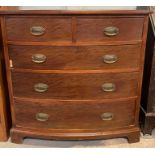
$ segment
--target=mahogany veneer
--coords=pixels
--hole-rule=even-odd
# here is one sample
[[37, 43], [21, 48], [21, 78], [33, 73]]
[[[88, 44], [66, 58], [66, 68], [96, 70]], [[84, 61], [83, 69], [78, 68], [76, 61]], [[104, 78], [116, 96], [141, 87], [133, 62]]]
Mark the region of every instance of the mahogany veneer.
[[[109, 99], [125, 98], [133, 96], [137, 96], [138, 82], [137, 77], [138, 79], [138, 75], [136, 72], [130, 73], [110, 73], [112, 74], [107, 73], [103, 74], [104, 73], [65, 73], [67, 74], [61, 73], [54, 74], [52, 73], [28, 73], [30, 74], [25, 73], [13, 72], [12, 75], [14, 96], [23, 98], [24, 97], [28, 98], [49, 99], [60, 99], [64, 100], [73, 99], [78, 100]], [[44, 94], [39, 93], [34, 90], [34, 86], [40, 82], [44, 83], [48, 85], [48, 90], [43, 93]], [[102, 85], [106, 83], [111, 83], [109, 82], [115, 83], [116, 91], [112, 92], [104, 92], [102, 89]]]
[[[82, 42], [87, 41], [119, 41], [137, 40], [141, 40], [143, 26], [144, 18], [138, 17], [137, 19], [135, 16], [135, 18], [121, 17], [111, 17], [111, 18], [104, 16], [92, 17], [94, 16], [86, 17], [78, 17], [76, 21], [77, 33], [76, 31], [77, 35], [76, 36], [77, 42], [80, 41]], [[105, 35], [103, 35], [103, 29], [104, 27], [108, 27], [109, 25], [113, 25], [117, 27], [119, 27], [120, 30], [119, 35], [118, 35], [114, 37], [108, 37]], [[130, 29], [130, 34], [129, 32]]]
[[2, 61], [1, 63], [2, 58], [1, 57], [1, 52], [0, 54], [0, 141], [6, 141], [8, 140], [9, 132], [10, 125], [9, 122], [10, 118], [8, 118], [10, 112], [9, 109], [8, 100], [6, 100], [6, 95], [7, 97], [6, 92], [7, 91], [6, 88], [4, 86], [5, 81], [4, 80], [4, 72], [2, 66]]
[[[89, 130], [93, 130], [112, 131], [116, 129], [117, 129], [134, 125], [135, 122], [134, 117], [135, 106], [136, 102], [132, 99], [127, 101], [116, 101], [115, 103], [111, 101], [110, 102], [106, 101], [51, 101], [39, 101], [35, 100], [32, 102], [33, 101], [28, 101], [23, 99], [15, 98], [15, 103], [16, 123], [17, 127], [34, 128], [38, 128], [50, 130], [58, 129], [62, 129], [85, 130], [85, 131]], [[36, 121], [36, 113], [38, 113], [38, 111], [43, 112], [47, 112], [45, 113], [49, 114], [49, 118], [47, 122], [42, 122]], [[113, 121], [106, 121], [104, 123], [100, 116], [101, 113], [108, 112], [106, 111], [110, 111], [113, 113], [114, 117]], [[29, 123], [26, 121], [29, 120]], [[109, 107], [110, 103], [111, 107]], [[122, 111], [122, 113], [119, 112]]]
[[[61, 70], [59, 69], [68, 70], [76, 70], [80, 69], [87, 70], [87, 69], [100, 70], [101, 68], [105, 70], [114, 69], [124, 69], [128, 68], [131, 69], [133, 68], [138, 70], [140, 58], [140, 53], [141, 47], [138, 43], [138, 45], [128, 45], [102, 46], [76, 46], [78, 47], [70, 46], [37, 46], [9, 46], [9, 54], [10, 58], [12, 61], [13, 68], [21, 69], [48, 70]], [[109, 54], [113, 54], [115, 50], [115, 52], [116, 52], [119, 60], [117, 63], [109, 65], [110, 64], [103, 63], [103, 56]], [[39, 52], [38, 51], [43, 54], [47, 57], [46, 61], [40, 65], [33, 63], [31, 59], [32, 55], [36, 54]], [[127, 60], [131, 59], [132, 63]]]
[[[10, 118], [10, 114], [9, 101], [7, 86], [6, 78], [5, 74], [5, 69], [4, 58], [2, 54], [2, 42], [0, 38], [0, 141], [7, 141], [9, 136], [9, 131], [11, 123]], [[1, 34], [1, 30], [0, 32]]]
[[141, 87], [143, 72], [144, 57], [148, 23], [148, 17], [149, 11], [132, 10], [128, 11], [60, 11], [6, 11], [0, 11], [1, 16], [4, 51], [11, 102], [13, 125], [11, 132], [11, 141], [17, 143], [22, 143], [23, 138], [28, 137], [54, 139], [76, 140], [93, 139], [102, 139], [120, 137], [127, 137], [130, 143], [139, 141], [140, 132], [138, 123], [140, 104]]

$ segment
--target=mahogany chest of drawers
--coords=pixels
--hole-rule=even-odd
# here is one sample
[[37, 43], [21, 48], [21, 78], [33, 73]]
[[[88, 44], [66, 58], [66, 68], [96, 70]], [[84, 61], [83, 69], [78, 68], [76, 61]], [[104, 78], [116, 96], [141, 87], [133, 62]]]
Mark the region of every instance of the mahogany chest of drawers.
[[18, 143], [22, 143], [23, 138], [28, 137], [54, 139], [76, 140], [91, 139], [101, 139], [119, 137], [127, 137], [130, 143], [139, 141], [139, 127], [138, 123], [140, 104], [141, 87], [143, 72], [143, 68], [145, 45], [147, 33], [149, 11], [144, 10], [116, 11], [73, 11], [21, 10], [15, 11], [5, 11], [1, 12], [1, 19], [2, 25], [4, 50], [11, 103], [13, 126], [11, 130], [11, 136], [12, 142]]

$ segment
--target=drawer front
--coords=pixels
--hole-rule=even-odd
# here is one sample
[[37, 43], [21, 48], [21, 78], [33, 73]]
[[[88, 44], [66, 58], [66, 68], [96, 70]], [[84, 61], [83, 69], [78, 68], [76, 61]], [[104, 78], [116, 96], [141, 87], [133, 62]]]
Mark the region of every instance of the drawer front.
[[7, 17], [6, 19], [6, 23], [8, 36], [8, 40], [11, 41], [48, 41], [59, 42], [57, 41], [71, 42], [72, 38], [71, 19], [71, 17], [62, 17], [64, 18], [58, 17], [47, 17], [43, 16], [45, 17]]
[[114, 74], [114, 73], [105, 74], [97, 73], [99, 74], [89, 73], [85, 74], [81, 73], [82, 74], [76, 73], [62, 73], [64, 74], [57, 73], [53, 74], [37, 73], [20, 73], [14, 72], [12, 75], [13, 84], [14, 96], [19, 97], [33, 98], [52, 99], [113, 99], [118, 98], [135, 96], [137, 95], [137, 91], [138, 73], [118, 73]]
[[9, 56], [13, 63], [13, 68], [32, 69], [45, 69], [49, 70], [68, 69], [107, 69], [105, 70], [111, 69], [134, 68], [138, 68], [140, 63], [140, 49], [141, 45], [126, 45], [124, 46], [93, 46], [71, 47], [73, 46], [67, 47], [60, 47], [52, 46], [54, 47], [46, 46], [9, 46]]
[[30, 128], [34, 128], [57, 129], [94, 129], [103, 130], [119, 128], [126, 127], [134, 124], [135, 107], [135, 101], [129, 101], [121, 102], [123, 101], [115, 102], [110, 102], [104, 103], [100, 101], [96, 102], [79, 101], [69, 102], [70, 101], [62, 102], [57, 102], [49, 101], [45, 103], [43, 102], [34, 102], [23, 100], [17, 99], [19, 100], [15, 100], [15, 111], [16, 125], [19, 126]]
[[77, 20], [77, 41], [122, 41], [137, 40], [141, 40], [143, 28], [143, 24], [144, 20], [143, 18], [136, 18], [120, 17], [122, 18], [115, 17], [111, 18], [113, 17], [106, 18], [108, 17], [79, 17]]

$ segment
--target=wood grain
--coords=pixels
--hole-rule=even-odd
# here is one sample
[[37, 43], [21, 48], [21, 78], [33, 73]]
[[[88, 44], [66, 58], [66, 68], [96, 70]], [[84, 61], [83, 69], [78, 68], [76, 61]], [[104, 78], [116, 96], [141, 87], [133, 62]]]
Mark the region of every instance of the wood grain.
[[[141, 39], [142, 35], [142, 31], [144, 19], [142, 18], [126, 18], [128, 17], [122, 18], [117, 18], [95, 17], [78, 17], [77, 20], [77, 42], [79, 41], [83, 42], [88, 41], [110, 41], [129, 40], [137, 40]], [[114, 26], [118, 28], [119, 30], [119, 31], [118, 35], [110, 37], [105, 35], [103, 31], [104, 31], [104, 28], [109, 27], [111, 26]]]
[[2, 55], [4, 56], [4, 64], [6, 71], [5, 76], [6, 74], [6, 80], [8, 88], [9, 93], [8, 96], [10, 97], [7, 97], [10, 103], [11, 113], [11, 119], [13, 123], [15, 119], [14, 118], [14, 114], [13, 101], [14, 103], [13, 97], [12, 82], [11, 75], [11, 71], [9, 69], [10, 66], [9, 61], [8, 49], [7, 42], [7, 36], [6, 32], [7, 34], [5, 27], [6, 29], [5, 21], [5, 17], [0, 17], [1, 24], [1, 28], [2, 32], [1, 30], [2, 40], [2, 46], [3, 48], [2, 53], [3, 51]]
[[[30, 73], [18, 73], [16, 72], [12, 73], [12, 74], [14, 97], [24, 97], [48, 99], [73, 99], [71, 100], [78, 99], [106, 99], [110, 98], [112, 99], [129, 97], [138, 95], [137, 94], [137, 78], [138, 74], [136, 73], [132, 73], [102, 74], [60, 74]], [[49, 88], [48, 89], [47, 91], [43, 93], [39, 93], [34, 91], [34, 85], [38, 83], [43, 83], [47, 84]], [[102, 85], [105, 83], [114, 83], [116, 86], [116, 91], [112, 92], [104, 92], [102, 89]]]
[[[52, 139], [95, 139], [121, 137], [127, 137], [130, 143], [139, 141], [139, 131], [138, 124], [141, 89], [142, 80], [146, 38], [147, 34], [148, 14], [150, 11], [87, 11], [71, 11], [67, 12], [61, 11], [0, 11], [0, 14], [3, 14], [2, 21], [2, 28], [4, 51], [11, 102], [11, 106], [13, 123], [13, 127], [11, 131], [11, 140], [16, 143], [22, 143], [23, 137], [32, 137]], [[115, 50], [121, 59], [114, 66], [101, 63], [101, 56], [107, 52], [114, 52]], [[40, 112], [43, 110], [53, 117], [49, 119], [52, 123], [48, 123], [44, 126], [39, 123], [34, 121], [33, 117], [36, 112]], [[39, 50], [48, 56], [46, 63], [39, 66], [32, 64], [31, 59], [32, 54], [38, 52]], [[102, 124], [97, 116], [104, 110], [113, 112], [116, 116], [111, 124]], [[39, 37], [31, 36], [29, 31], [31, 26], [38, 23], [47, 28], [47, 33]], [[117, 26], [119, 29], [119, 34], [114, 37], [108, 37], [103, 34], [103, 29], [108, 26]], [[42, 82], [48, 84], [49, 88], [45, 93], [39, 93], [34, 91], [34, 84]], [[106, 82], [111, 82], [116, 84], [116, 91], [112, 92], [103, 92], [102, 85]], [[14, 67], [9, 66], [9, 59], [12, 59]], [[95, 122], [92, 125], [92, 119]], [[53, 130], [52, 124], [55, 126]]]
[[124, 40], [120, 41], [100, 41], [88, 42], [90, 41], [84, 42], [75, 42], [75, 39], [74, 42], [51, 42], [53, 41], [45, 42], [39, 42], [27, 41], [21, 42], [23, 41], [8, 41], [6, 42], [10, 45], [17, 45], [22, 46], [20, 45], [24, 46], [25, 45], [30, 46], [30, 45], [34, 46], [38, 45], [39, 47], [39, 45], [44, 46], [68, 46], [66, 47], [71, 46], [75, 46], [73, 47], [82, 46], [98, 46], [105, 45], [105, 46], [109, 45], [107, 46], [112, 45], [110, 46], [117, 45], [134, 45], [141, 44], [142, 42], [142, 40], [128, 40], [122, 41]]
[[[140, 54], [140, 49], [141, 45], [127, 45], [123, 46], [118, 46], [81, 46], [76, 47], [72, 46], [67, 47], [45, 46], [9, 46], [9, 56], [11, 61], [12, 59], [13, 68], [18, 69], [22, 68], [20, 69], [49, 70], [82, 70], [95, 70], [100, 69], [105, 70], [118, 69], [135, 68], [139, 68]], [[38, 64], [34, 63], [32, 60], [32, 56], [36, 54], [42, 54], [46, 56], [46, 60], [44, 63]], [[116, 62], [112, 64], [108, 64], [104, 63], [103, 57], [106, 55], [116, 55], [118, 58], [117, 62]], [[132, 60], [132, 64], [128, 59]]]
[[11, 123], [10, 120], [10, 116], [9, 101], [7, 91], [7, 87], [6, 83], [7, 84], [5, 79], [3, 78], [5, 78], [4, 65], [2, 61], [2, 54], [1, 52], [2, 48], [0, 45], [0, 141], [7, 141], [9, 136], [9, 131]]
[[[71, 42], [72, 40], [72, 26], [71, 28], [72, 19], [69, 17], [62, 17], [64, 18], [59, 17], [55, 18], [57, 17], [46, 17], [42, 18], [38, 17], [33, 17], [29, 18], [25, 17], [7, 17], [6, 20], [7, 32], [8, 36], [8, 40], [25, 41], [29, 40], [30, 41], [51, 41], [56, 42], [60, 41]], [[33, 27], [34, 26], [41, 26], [45, 28], [45, 34], [44, 34], [40, 36], [33, 36], [30, 31], [31, 27]]]
[[[75, 130], [73, 129], [81, 130], [85, 129], [86, 130], [100, 130], [104, 131], [108, 130], [108, 131], [132, 125], [134, 125], [135, 100], [131, 100], [124, 102], [107, 102], [109, 103], [99, 101], [97, 102], [90, 102], [82, 101], [78, 102], [76, 101], [66, 102], [68, 101], [60, 102], [38, 102], [34, 102], [29, 100], [25, 101], [21, 100], [15, 100], [16, 125], [19, 127], [23, 127], [37, 129], [45, 129], [49, 130], [56, 129], [70, 129]], [[47, 121], [43, 122], [36, 120], [36, 114], [38, 113], [45, 113], [49, 115], [49, 119]], [[104, 112], [109, 112], [113, 113], [113, 119], [108, 121], [105, 121], [101, 119], [101, 114], [106, 113]]]
[[125, 16], [129, 15], [133, 17], [138, 16], [145, 16], [152, 12], [148, 9], [126, 10], [82, 10], [84, 11], [80, 10], [21, 10], [17, 8], [13, 9], [9, 9], [9, 7], [6, 8], [1, 10], [0, 9], [0, 14], [5, 15], [66, 15], [64, 16], [69, 15], [99, 15], [97, 16], [102, 15], [100, 16], [105, 15], [109, 16], [107, 15], [120, 16]]

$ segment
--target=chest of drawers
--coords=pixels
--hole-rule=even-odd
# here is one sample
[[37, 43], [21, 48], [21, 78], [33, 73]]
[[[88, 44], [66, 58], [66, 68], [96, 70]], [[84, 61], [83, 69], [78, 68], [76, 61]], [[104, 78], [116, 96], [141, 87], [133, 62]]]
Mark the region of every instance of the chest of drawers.
[[4, 52], [7, 70], [7, 74], [11, 103], [13, 126], [11, 130], [11, 138], [14, 143], [22, 143], [23, 138], [28, 137], [54, 139], [76, 140], [89, 139], [100, 139], [120, 137], [127, 137], [130, 143], [139, 141], [139, 130], [138, 123], [140, 98], [145, 46], [148, 22], [148, 15], [149, 11], [135, 10], [125, 11], [121, 10], [113, 11], [40, 11], [35, 10], [33, 11], [17, 11], [5, 11], [1, 12], [1, 18], [3, 34]]

